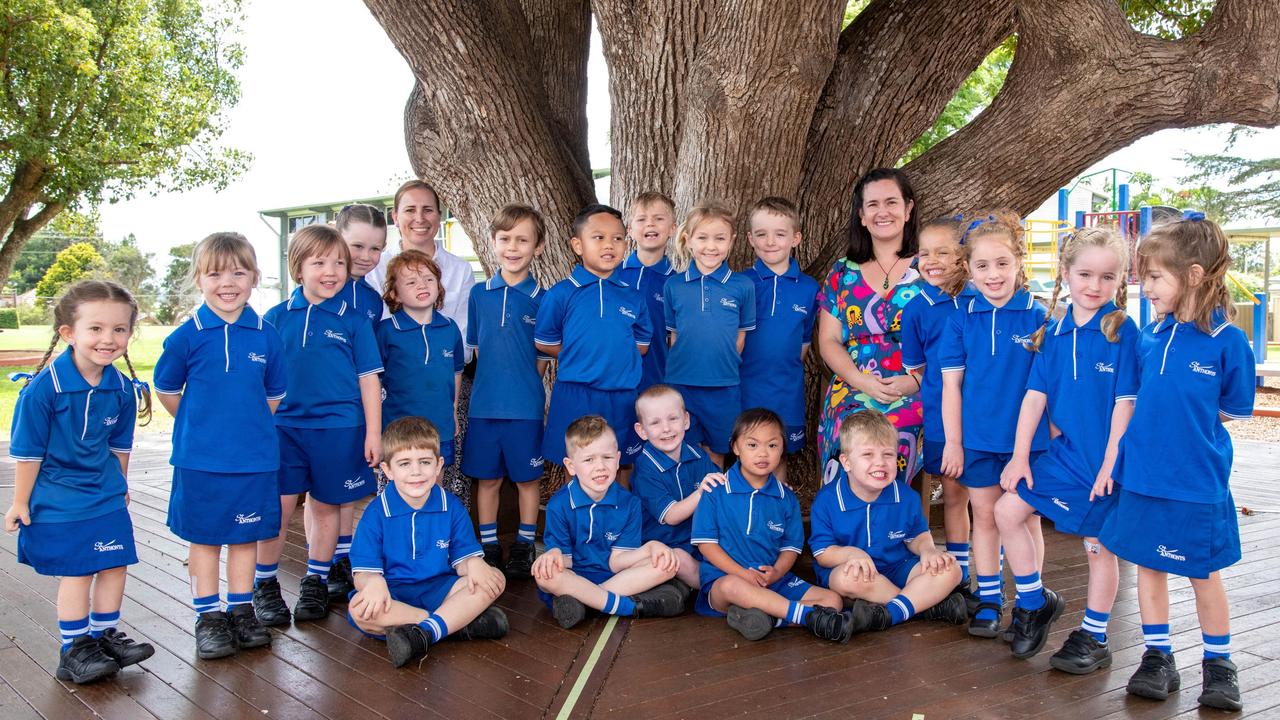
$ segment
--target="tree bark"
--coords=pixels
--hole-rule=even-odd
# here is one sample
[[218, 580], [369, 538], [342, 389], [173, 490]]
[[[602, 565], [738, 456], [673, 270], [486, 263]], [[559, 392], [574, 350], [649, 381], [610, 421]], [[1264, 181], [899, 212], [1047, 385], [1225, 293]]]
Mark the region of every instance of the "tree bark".
[[[0, 236], [5, 238], [0, 250], [0, 278], [8, 278], [23, 246], [32, 235], [56, 216], [63, 208], [64, 204], [42, 200], [41, 192], [49, 169], [46, 163], [34, 159], [24, 158], [15, 163], [14, 171], [4, 195], [0, 200]], [[32, 215], [32, 209], [38, 204], [42, 207]]]

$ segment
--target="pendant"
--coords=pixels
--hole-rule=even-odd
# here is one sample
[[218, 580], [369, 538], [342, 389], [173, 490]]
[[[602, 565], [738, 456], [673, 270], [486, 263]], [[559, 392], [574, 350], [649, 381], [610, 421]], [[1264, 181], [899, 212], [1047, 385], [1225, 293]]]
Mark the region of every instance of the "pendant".
[[887, 276], [887, 274], [883, 283], [883, 289], [887, 290], [889, 287], [889, 280]]

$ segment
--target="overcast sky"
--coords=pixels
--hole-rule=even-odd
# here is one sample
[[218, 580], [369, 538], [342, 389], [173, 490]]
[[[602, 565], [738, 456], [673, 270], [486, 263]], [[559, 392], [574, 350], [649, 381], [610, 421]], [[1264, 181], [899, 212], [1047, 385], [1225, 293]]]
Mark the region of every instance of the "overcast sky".
[[[275, 265], [276, 229], [265, 224], [257, 210], [391, 193], [410, 173], [403, 135], [403, 107], [413, 83], [408, 67], [362, 2], [355, 0], [249, 0], [242, 39], [247, 55], [241, 71], [242, 100], [233, 111], [225, 142], [255, 155], [250, 171], [220, 194], [205, 190], [136, 199], [101, 208], [104, 235], [112, 240], [134, 232], [144, 250], [155, 254], [158, 271], [164, 268], [170, 246], [196, 240], [218, 229], [243, 231], [256, 244], [266, 277], [279, 275]], [[1165, 184], [1174, 185], [1185, 172], [1177, 158], [1185, 152], [1215, 152], [1222, 147], [1224, 133], [1219, 128], [1161, 132], [1141, 140], [1096, 164], [1093, 169], [1113, 167], [1150, 172]], [[595, 43], [589, 71], [589, 143], [595, 168], [608, 165], [606, 69]], [[1270, 130], [1254, 138], [1240, 151], [1251, 156], [1280, 155], [1280, 131]]]

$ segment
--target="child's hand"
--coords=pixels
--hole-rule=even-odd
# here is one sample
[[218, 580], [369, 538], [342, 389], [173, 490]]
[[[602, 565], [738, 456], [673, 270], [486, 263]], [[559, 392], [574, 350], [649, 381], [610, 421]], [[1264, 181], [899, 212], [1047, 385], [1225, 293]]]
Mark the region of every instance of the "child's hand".
[[845, 561], [837, 570], [844, 573], [849, 579], [859, 582], [869, 582], [873, 580], [877, 577], [878, 573], [873, 562], [870, 557], [863, 554], [860, 556], [852, 557]]
[[954, 478], [958, 478], [963, 474], [964, 466], [964, 452], [962, 447], [957, 443], [947, 442], [944, 447], [941, 464], [942, 475]]
[[551, 580], [564, 571], [563, 554], [559, 548], [553, 548], [538, 556], [532, 567], [532, 573], [536, 579], [545, 580]]
[[781, 578], [781, 573], [772, 565], [760, 565], [757, 569], [764, 577], [766, 586], [771, 585], [779, 579]]
[[1026, 484], [1029, 489], [1033, 488], [1033, 479], [1027, 458], [1019, 455], [1014, 454], [1003, 470], [1000, 477], [1000, 487], [1007, 492], [1015, 492], [1019, 482], [1025, 480]]
[[766, 581], [766, 577], [759, 570], [752, 568], [742, 568], [739, 572], [735, 573], [737, 576], [758, 587], [767, 587], [769, 583]]
[[14, 502], [4, 516], [4, 523], [5, 531], [11, 534], [16, 532], [19, 528], [19, 523], [24, 526], [28, 526], [31, 524], [30, 517], [29, 505], [24, 503], [21, 504]]
[[370, 580], [350, 600], [349, 609], [353, 616], [360, 620], [371, 621], [374, 617], [390, 611], [392, 602], [385, 580], [380, 577]]
[[711, 492], [716, 486], [726, 484], [728, 478], [722, 473], [715, 472], [706, 474], [699, 486], [700, 492]]
[[1099, 498], [1113, 494], [1114, 484], [1110, 471], [1102, 472], [1100, 471], [1091, 490], [1089, 499], [1091, 503], [1095, 498]]
[[925, 548], [920, 555], [920, 562], [923, 570], [934, 576], [940, 575], [947, 571], [951, 566], [955, 564], [955, 558], [948, 553], [940, 551], [935, 548]]
[[650, 559], [652, 566], [665, 572], [669, 571], [674, 572], [678, 570], [679, 562], [673, 551], [663, 543], [655, 541], [647, 543]]
[[501, 571], [481, 561], [469, 567], [466, 575], [468, 591], [473, 595], [480, 591], [491, 600], [496, 599], [503, 592], [505, 585], [505, 577]]
[[382, 459], [381, 434], [379, 429], [370, 427], [366, 431], [366, 436], [364, 446], [364, 458], [370, 468], [377, 468]]

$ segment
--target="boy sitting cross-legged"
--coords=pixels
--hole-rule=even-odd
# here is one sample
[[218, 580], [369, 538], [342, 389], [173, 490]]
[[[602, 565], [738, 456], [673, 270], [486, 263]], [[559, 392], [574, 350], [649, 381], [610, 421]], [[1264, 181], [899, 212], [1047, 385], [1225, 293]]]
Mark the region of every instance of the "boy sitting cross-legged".
[[676, 575], [679, 563], [671, 549], [656, 540], [641, 545], [641, 512], [639, 499], [614, 482], [619, 468], [620, 453], [615, 432], [601, 416], [587, 415], [572, 422], [563, 436], [567, 454], [563, 462], [572, 480], [548, 500], [544, 536], [545, 551], [533, 564], [533, 574], [541, 595], [562, 628], [572, 628], [584, 619], [587, 606], [614, 615], [648, 617], [672, 617], [684, 611], [684, 594], [666, 582]]
[[380, 466], [390, 483], [367, 508], [358, 525], [350, 554], [355, 587], [348, 604], [348, 620], [370, 637], [385, 638], [391, 662], [397, 667], [426, 654], [428, 648], [456, 630], [463, 639], [495, 639], [505, 636], [509, 624], [502, 610], [491, 605], [506, 587], [503, 573], [485, 563], [468, 513], [462, 502], [437, 484], [443, 469], [438, 431], [424, 419], [410, 415], [392, 422], [382, 433], [384, 459]]
[[838, 479], [821, 488], [812, 506], [810, 544], [819, 581], [844, 597], [855, 600], [851, 612], [860, 628], [879, 631], [912, 618], [918, 612], [922, 618], [962, 624], [968, 620], [963, 595], [955, 591], [961, 572], [953, 556], [936, 548], [922, 511], [919, 496], [908, 485], [896, 481], [898, 432], [881, 413], [868, 409], [845, 418], [840, 429], [841, 461], [849, 480]]

